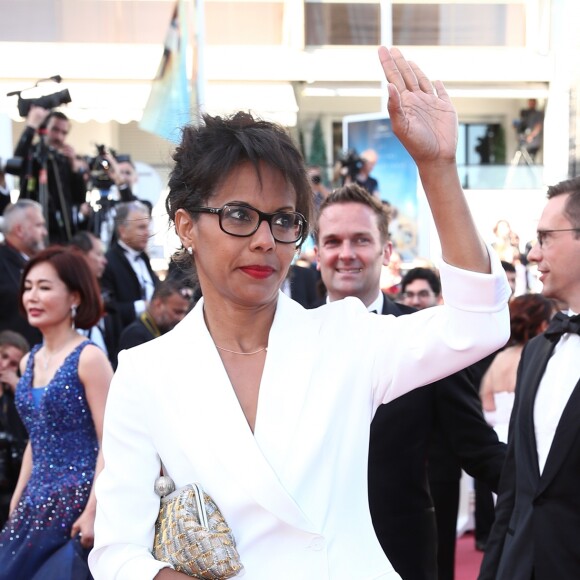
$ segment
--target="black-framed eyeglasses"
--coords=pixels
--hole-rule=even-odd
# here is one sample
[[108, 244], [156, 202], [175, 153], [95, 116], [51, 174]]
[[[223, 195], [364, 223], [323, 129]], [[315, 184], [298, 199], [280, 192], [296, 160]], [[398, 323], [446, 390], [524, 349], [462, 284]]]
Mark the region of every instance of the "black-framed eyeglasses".
[[546, 242], [547, 235], [552, 233], [559, 232], [575, 232], [580, 233], [580, 228], [569, 228], [565, 229], [553, 229], [537, 230], [537, 240], [541, 249], [543, 247], [545, 240]]
[[206, 207], [199, 207], [187, 210], [193, 213], [208, 213], [218, 215], [221, 230], [227, 234], [238, 237], [250, 237], [256, 232], [263, 221], [268, 222], [273, 237], [276, 242], [288, 244], [301, 242], [306, 232], [307, 221], [303, 215], [297, 212], [283, 211], [271, 213], [262, 212], [247, 204], [227, 204], [220, 208]]

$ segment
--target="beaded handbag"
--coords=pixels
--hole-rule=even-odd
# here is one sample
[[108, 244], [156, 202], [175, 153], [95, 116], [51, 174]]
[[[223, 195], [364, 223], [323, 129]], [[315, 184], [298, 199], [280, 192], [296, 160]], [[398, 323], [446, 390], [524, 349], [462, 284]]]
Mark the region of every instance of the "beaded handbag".
[[155, 526], [154, 546], [152, 552], [154, 557], [158, 560], [170, 563], [176, 570], [195, 578], [217, 580], [230, 578], [238, 574], [243, 568], [232, 532], [220, 511], [211, 497], [205, 493], [199, 484], [195, 483], [187, 485], [175, 491], [175, 484], [168, 476], [160, 476], [155, 483], [155, 491], [161, 498], [160, 510]]

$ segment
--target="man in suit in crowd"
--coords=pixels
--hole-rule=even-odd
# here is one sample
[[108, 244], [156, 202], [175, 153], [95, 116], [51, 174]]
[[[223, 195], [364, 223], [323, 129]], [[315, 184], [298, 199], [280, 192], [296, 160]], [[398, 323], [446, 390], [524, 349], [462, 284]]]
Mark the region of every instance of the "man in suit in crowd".
[[580, 409], [580, 321], [577, 315], [580, 311], [580, 176], [548, 188], [548, 200], [537, 227], [537, 242], [527, 257], [537, 265], [545, 296], [567, 304], [572, 320], [562, 313], [556, 315], [546, 332], [530, 340], [525, 347], [519, 365], [514, 406], [511, 417], [507, 457], [500, 484], [495, 522], [488, 540], [480, 575], [480, 580], [548, 580], [580, 577], [580, 551], [577, 546], [580, 535]]
[[[385, 553], [398, 573], [407, 580], [435, 580], [437, 576], [437, 540], [435, 515], [427, 481], [427, 447], [434, 432], [442, 431], [467, 471], [496, 485], [506, 449], [482, 417], [478, 395], [461, 372], [452, 377], [411, 392], [379, 408], [371, 425], [369, 459], [369, 503], [375, 531]], [[316, 233], [318, 265], [331, 302], [355, 295], [372, 311], [383, 314], [405, 315], [415, 310], [392, 301], [380, 291], [380, 277], [382, 266], [388, 263], [391, 250], [388, 234], [388, 214], [381, 203], [358, 185], [348, 185], [333, 192], [322, 204]]]
[[106, 254], [107, 262], [101, 281], [103, 290], [107, 291], [115, 310], [119, 315], [122, 328], [126, 327], [145, 311], [147, 302], [151, 300], [155, 288], [160, 281], [151, 266], [149, 258], [145, 251], [148, 243], [151, 218], [149, 208], [144, 204], [138, 201], [117, 204], [116, 210], [116, 223], [117, 241], [113, 242]]
[[14, 402], [16, 386], [20, 376], [19, 365], [22, 358], [29, 350], [29, 345], [25, 338], [18, 333], [8, 330], [2, 330], [0, 334], [0, 527], [2, 527], [8, 518], [10, 501], [17, 482], [24, 452], [28, 439], [28, 434], [20, 418]]
[[[442, 430], [436, 430], [430, 440], [428, 451], [428, 478], [431, 495], [435, 509], [437, 528], [438, 558], [438, 580], [454, 577], [457, 520], [460, 496], [461, 462], [450, 445]], [[433, 268], [417, 267], [409, 270], [401, 279], [401, 294], [403, 303], [418, 310], [433, 307], [442, 303], [441, 282], [438, 274]], [[474, 393], [478, 393], [481, 380], [494, 355], [490, 355], [465, 371], [469, 373], [469, 385]], [[497, 480], [492, 488], [497, 490]]]
[[158, 337], [172, 329], [175, 325], [183, 319], [192, 306], [193, 289], [182, 284], [179, 280], [168, 278], [158, 284], [146, 309], [138, 318], [122, 331], [119, 342], [119, 350], [128, 349]]
[[316, 271], [309, 267], [293, 264], [290, 268], [286, 279], [282, 287], [282, 291], [306, 308], [314, 308], [320, 305], [321, 299], [318, 290], [319, 277]]
[[403, 303], [418, 310], [434, 306], [441, 304], [442, 299], [441, 294], [441, 283], [438, 275], [432, 268], [417, 267], [409, 270], [404, 276], [401, 281], [401, 295]]
[[45, 222], [40, 204], [32, 200], [22, 199], [7, 207], [3, 215], [4, 221], [3, 227], [5, 239], [4, 243], [0, 244], [0, 330], [11, 330], [22, 334], [31, 345], [41, 342], [42, 338], [39, 330], [29, 325], [27, 319], [19, 310], [19, 293], [21, 273], [26, 261], [45, 247], [45, 240], [47, 233]]

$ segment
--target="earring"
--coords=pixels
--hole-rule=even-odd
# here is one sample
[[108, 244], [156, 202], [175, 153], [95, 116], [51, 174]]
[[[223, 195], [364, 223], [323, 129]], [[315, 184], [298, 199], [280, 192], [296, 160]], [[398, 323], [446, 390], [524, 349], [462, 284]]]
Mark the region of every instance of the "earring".
[[71, 307], [71, 327], [74, 331], [75, 327], [75, 320], [77, 312], [77, 305], [73, 304]]
[[193, 249], [191, 246], [187, 248], [187, 251], [189, 255], [193, 255]]

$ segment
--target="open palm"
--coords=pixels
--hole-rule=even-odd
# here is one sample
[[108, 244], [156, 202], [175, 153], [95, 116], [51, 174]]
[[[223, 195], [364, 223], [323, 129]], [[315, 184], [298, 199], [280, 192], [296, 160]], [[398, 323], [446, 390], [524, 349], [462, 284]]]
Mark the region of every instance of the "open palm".
[[379, 56], [385, 75], [389, 83], [389, 98], [388, 109], [394, 132], [416, 162], [427, 161], [450, 161], [455, 159], [457, 143], [457, 117], [456, 112], [442, 83], [438, 81], [432, 83], [416, 64], [406, 60], [397, 48], [388, 49], [380, 46]]

